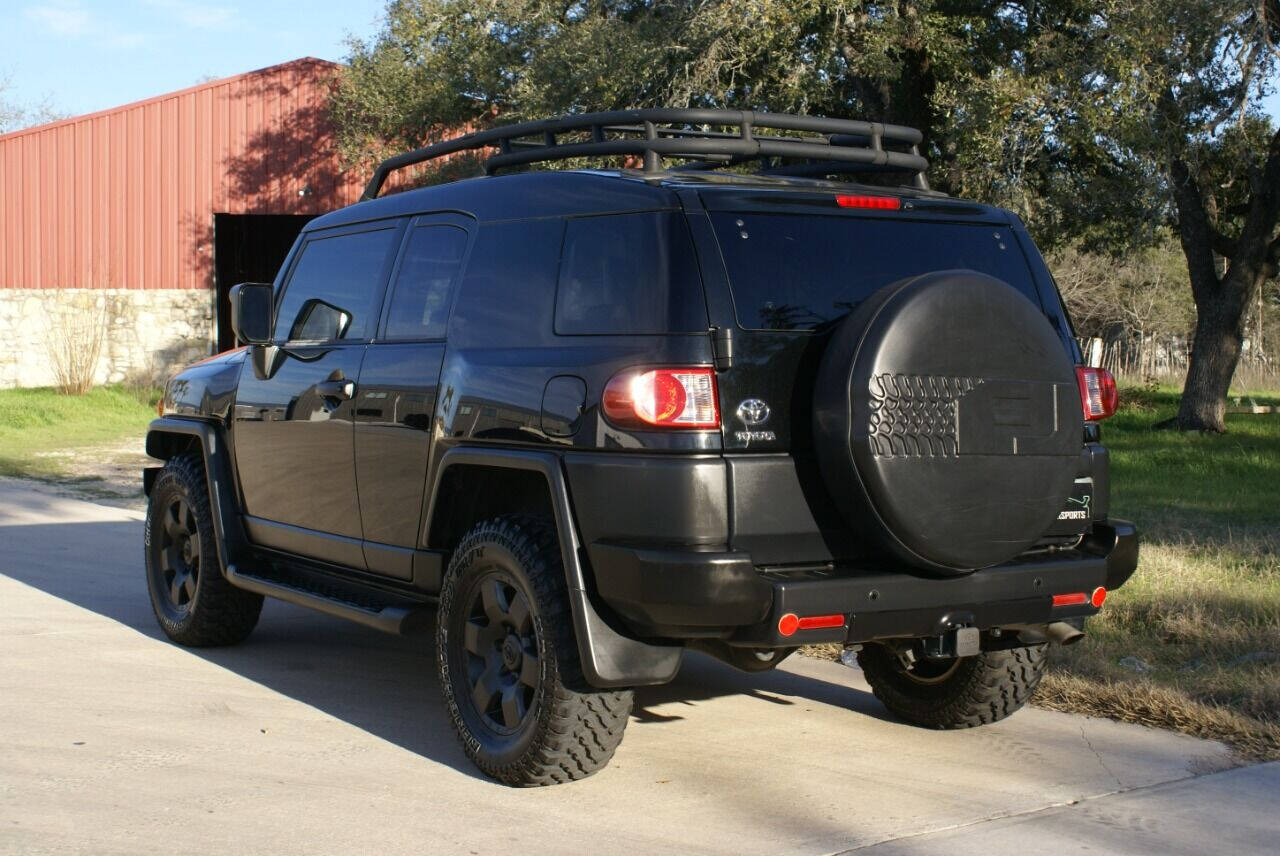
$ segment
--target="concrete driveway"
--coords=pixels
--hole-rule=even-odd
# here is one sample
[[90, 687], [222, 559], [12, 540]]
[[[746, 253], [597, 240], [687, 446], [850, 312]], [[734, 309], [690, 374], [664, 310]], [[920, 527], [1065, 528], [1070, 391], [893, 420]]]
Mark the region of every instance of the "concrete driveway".
[[987, 729], [937, 734], [889, 720], [854, 669], [795, 656], [776, 672], [748, 677], [708, 659], [691, 657], [674, 685], [640, 691], [626, 738], [610, 767], [580, 784], [533, 790], [509, 790], [478, 776], [464, 759], [445, 718], [432, 670], [430, 638], [395, 638], [271, 601], [252, 639], [235, 649], [186, 650], [161, 639], [145, 596], [141, 557], [141, 514], [41, 493], [20, 482], [0, 482], [0, 852], [395, 853], [798, 853], [991, 854], [1023, 849], [1055, 853], [1273, 853], [1280, 839], [1280, 764], [1238, 769], [1220, 744], [1111, 722], [1030, 709]]

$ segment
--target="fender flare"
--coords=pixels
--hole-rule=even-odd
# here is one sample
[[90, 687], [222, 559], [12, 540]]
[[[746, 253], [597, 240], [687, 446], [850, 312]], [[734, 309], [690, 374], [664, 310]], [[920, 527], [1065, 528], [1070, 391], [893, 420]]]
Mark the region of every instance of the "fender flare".
[[438, 492], [444, 476], [451, 466], [470, 465], [531, 471], [541, 474], [546, 480], [564, 567], [577, 644], [585, 678], [594, 687], [607, 688], [662, 684], [670, 681], [679, 669], [683, 648], [679, 645], [655, 645], [635, 639], [618, 632], [603, 619], [592, 603], [588, 592], [582, 547], [578, 535], [566, 478], [560, 458], [555, 453], [506, 449], [480, 449], [472, 447], [455, 447], [444, 454], [436, 468], [427, 511], [426, 526], [434, 519]]
[[[214, 510], [213, 519], [220, 569], [224, 573], [244, 553], [247, 542], [236, 501], [236, 482], [225, 433], [220, 425], [211, 422], [177, 417], [162, 417], [151, 421], [146, 436], [146, 452], [151, 457], [167, 461], [178, 453], [174, 440], [198, 443], [204, 465], [210, 506]], [[144, 470], [144, 491], [148, 497], [161, 468], [151, 467]]]

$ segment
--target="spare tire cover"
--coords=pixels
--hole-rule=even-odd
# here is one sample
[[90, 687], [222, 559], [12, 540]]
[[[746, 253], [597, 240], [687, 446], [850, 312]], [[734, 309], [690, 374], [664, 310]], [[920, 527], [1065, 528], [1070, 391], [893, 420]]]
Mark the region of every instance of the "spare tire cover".
[[1030, 547], [1054, 522], [1072, 489], [1081, 451], [1083, 424], [1073, 363], [1041, 309], [1007, 283], [973, 270], [933, 272], [890, 285], [863, 303], [839, 325], [824, 353], [815, 388], [815, 446], [826, 484], [848, 523], [861, 535], [912, 566], [954, 575], [1006, 561]]

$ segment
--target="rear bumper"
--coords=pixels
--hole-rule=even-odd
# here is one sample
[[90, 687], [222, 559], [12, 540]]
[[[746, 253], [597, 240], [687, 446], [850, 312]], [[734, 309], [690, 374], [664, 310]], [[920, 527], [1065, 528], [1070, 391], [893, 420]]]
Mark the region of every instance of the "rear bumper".
[[[1089, 604], [1053, 607], [1053, 595], [1120, 588], [1136, 568], [1138, 555], [1137, 529], [1125, 520], [1094, 524], [1090, 533], [1075, 549], [1042, 554], [958, 577], [938, 578], [880, 569], [829, 567], [803, 569], [757, 568], [744, 552], [679, 552], [596, 543], [588, 547], [600, 597], [641, 636], [674, 638], [719, 637], [732, 644], [757, 647], [777, 647], [826, 642], [851, 643], [887, 638], [935, 636], [953, 624], [985, 628], [1040, 624], [1097, 613]], [[799, 631], [785, 638], [778, 631], [778, 619], [789, 613], [799, 616], [842, 614], [844, 626]]]

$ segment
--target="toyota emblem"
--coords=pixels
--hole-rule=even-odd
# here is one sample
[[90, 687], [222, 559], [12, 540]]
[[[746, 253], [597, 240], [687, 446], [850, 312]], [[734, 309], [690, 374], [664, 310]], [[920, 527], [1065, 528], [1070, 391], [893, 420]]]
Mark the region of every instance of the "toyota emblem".
[[767, 421], [770, 415], [770, 408], [763, 400], [751, 398], [741, 402], [736, 411], [737, 416], [744, 424], [753, 426], [762, 424]]

